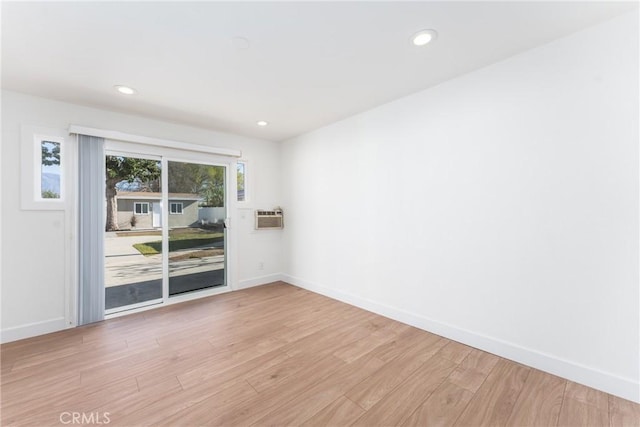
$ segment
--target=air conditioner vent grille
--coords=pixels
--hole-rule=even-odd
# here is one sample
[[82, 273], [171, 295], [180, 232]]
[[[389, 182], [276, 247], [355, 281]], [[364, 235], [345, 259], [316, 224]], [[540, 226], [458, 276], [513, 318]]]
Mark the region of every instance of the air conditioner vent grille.
[[268, 229], [282, 229], [284, 224], [283, 223], [283, 215], [282, 210], [278, 209], [274, 210], [255, 210], [255, 229], [259, 230]]

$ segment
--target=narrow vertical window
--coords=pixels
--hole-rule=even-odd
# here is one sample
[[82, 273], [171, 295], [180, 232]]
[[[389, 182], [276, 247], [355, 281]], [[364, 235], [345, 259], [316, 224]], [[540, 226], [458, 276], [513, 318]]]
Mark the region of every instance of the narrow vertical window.
[[241, 201], [246, 201], [246, 162], [237, 161], [237, 200], [243, 202]]
[[69, 135], [68, 131], [59, 129], [22, 125], [20, 129], [21, 139], [20, 168], [20, 206], [22, 210], [67, 210], [68, 206], [68, 192], [67, 187], [69, 170], [67, 172], [68, 152], [73, 156], [73, 150], [67, 151], [66, 139]]
[[43, 199], [61, 199], [61, 193], [62, 189], [61, 182], [61, 143], [45, 140], [41, 140], [40, 145], [41, 154], [40, 169], [40, 197]]

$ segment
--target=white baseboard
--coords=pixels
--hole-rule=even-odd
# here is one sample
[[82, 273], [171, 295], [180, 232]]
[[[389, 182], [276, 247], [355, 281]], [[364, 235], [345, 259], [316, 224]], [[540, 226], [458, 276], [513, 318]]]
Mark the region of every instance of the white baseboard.
[[621, 377], [570, 361], [561, 359], [554, 356], [491, 337], [434, 320], [422, 315], [410, 312], [355, 295], [328, 288], [284, 273], [280, 280], [299, 287], [358, 307], [467, 345], [575, 382], [633, 401], [640, 403], [640, 383], [631, 379]]
[[0, 342], [5, 343], [32, 337], [62, 330], [68, 328], [64, 317], [57, 318], [28, 324], [4, 329], [0, 332]]
[[276, 274], [273, 274], [261, 276], [253, 278], [240, 281], [236, 287], [232, 290], [239, 290], [262, 285], [274, 282], [283, 280], [283, 275], [279, 273]]
[[[69, 327], [63, 317], [43, 321], [31, 323], [24, 325], [3, 329], [0, 332], [0, 343], [6, 343], [45, 334], [62, 330]], [[239, 290], [283, 280], [282, 274], [271, 274], [240, 281], [233, 290]]]

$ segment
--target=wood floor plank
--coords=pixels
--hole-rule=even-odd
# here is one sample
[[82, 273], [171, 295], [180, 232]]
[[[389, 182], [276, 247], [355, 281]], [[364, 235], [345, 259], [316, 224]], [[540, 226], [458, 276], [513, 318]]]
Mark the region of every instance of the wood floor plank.
[[77, 334], [71, 334], [66, 330], [13, 342], [2, 344], [0, 347], [0, 358], [4, 361], [9, 361], [13, 362], [19, 358], [23, 358], [25, 354], [31, 356], [43, 353], [52, 352], [57, 350], [64, 349], [70, 346], [82, 344], [82, 336]]
[[223, 357], [211, 358], [204, 361], [193, 370], [186, 368], [183, 373], [177, 375], [179, 381], [184, 390], [199, 386], [204, 383], [216, 383], [221, 384], [234, 378], [241, 377], [245, 378], [251, 375], [257, 375], [276, 366], [286, 362], [290, 357], [276, 348], [272, 351], [265, 353], [257, 353], [253, 354], [247, 350], [242, 355], [231, 353], [227, 354]]
[[557, 425], [566, 385], [567, 381], [558, 377], [536, 370], [532, 370], [529, 374], [509, 419], [507, 424], [514, 426], [529, 426], [534, 427], [553, 426]]
[[461, 363], [469, 354], [473, 349], [473, 348], [460, 343], [453, 341], [448, 342], [438, 353], [439, 356], [452, 361], [457, 364]]
[[331, 426], [344, 426], [349, 425], [362, 415], [365, 411], [356, 404], [344, 396], [340, 396], [340, 397], [301, 424], [302, 427]]
[[428, 398], [421, 406], [417, 408], [403, 424], [403, 426], [411, 426], [420, 427], [424, 426], [435, 427], [440, 427], [453, 426], [457, 419], [462, 413], [473, 396], [473, 393], [447, 380], [445, 380]]
[[530, 371], [527, 367], [501, 359], [496, 365], [482, 385], [477, 391], [456, 423], [455, 426], [470, 426], [474, 427], [485, 426], [504, 426], [511, 415], [515, 403]]
[[391, 392], [386, 395], [351, 425], [365, 427], [375, 425], [402, 425], [410, 416], [443, 382], [455, 368], [455, 363], [437, 356], [433, 356], [421, 366], [408, 378], [400, 384]]
[[[44, 379], [40, 382], [27, 384], [17, 383], [12, 384], [7, 387], [2, 386], [2, 425], [10, 424], [16, 422], [44, 404], [51, 403], [51, 391], [56, 389], [63, 390], [62, 394], [73, 394], [80, 389], [80, 374], [76, 373], [71, 373], [63, 379], [56, 377], [49, 379]], [[7, 395], [11, 399], [6, 399]]]
[[[228, 406], [236, 404], [257, 394], [253, 388], [245, 381], [243, 377], [261, 371], [289, 356], [279, 351], [275, 351], [258, 356], [242, 364], [216, 368], [214, 365], [211, 369], [212, 374], [202, 381], [193, 383], [187, 388], [183, 387], [175, 393], [162, 399], [149, 402], [142, 408], [138, 408], [128, 418], [133, 421], [140, 420], [145, 423], [156, 424], [164, 423], [167, 419], [167, 412], [170, 407], [172, 413], [189, 413], [183, 417], [172, 418], [178, 424], [183, 420], [193, 420], [194, 413], [203, 414], [204, 409], [197, 407], [208, 399], [214, 400], [215, 409], [219, 411]], [[157, 385], [141, 390], [141, 392], [155, 389]], [[220, 405], [220, 401], [223, 396], [225, 400], [224, 405]], [[213, 407], [207, 402], [204, 406], [209, 408]]]
[[[18, 404], [32, 399], [43, 398], [47, 396], [51, 389], [59, 386], [64, 390], [73, 390], [81, 385], [81, 374], [75, 370], [69, 370], [58, 374], [54, 373], [52, 375], [35, 378], [30, 377], [22, 381], [16, 381], [5, 384], [2, 384], [2, 393], [7, 396], [11, 396], [10, 404]], [[3, 405], [3, 410], [6, 406], [7, 405]]]
[[196, 359], [199, 357], [205, 357], [211, 351], [211, 347], [208, 342], [204, 341], [195, 343], [191, 346], [180, 349], [172, 349], [168, 351], [157, 352], [153, 350], [138, 354], [132, 356], [123, 360], [118, 359], [106, 364], [97, 367], [93, 366], [86, 369], [82, 368], [82, 383], [87, 385], [96, 384], [102, 384], [128, 377], [133, 377], [142, 376], [147, 372], [162, 370], [164, 368], [168, 369], [173, 362], [186, 358]]
[[88, 344], [84, 343], [30, 356], [21, 358], [15, 362], [12, 371], [15, 373], [22, 369], [32, 369], [36, 366], [44, 363], [48, 364], [55, 360], [64, 359], [66, 363], [73, 363], [76, 359], [93, 357], [93, 354], [113, 351], [127, 348], [127, 344], [125, 340], [121, 339], [114, 342], [109, 342], [106, 346], [100, 343], [94, 344]]
[[92, 370], [110, 364], [117, 366], [127, 366], [129, 361], [142, 358], [146, 360], [153, 354], [147, 351], [141, 351], [137, 349], [131, 349], [126, 346], [117, 345], [114, 349], [105, 347], [101, 349], [87, 353], [83, 352], [65, 357], [59, 358], [57, 357], [47, 362], [38, 364], [27, 369], [21, 369], [10, 372], [2, 376], [2, 384], [5, 387], [12, 383], [22, 384], [37, 383], [44, 379], [53, 379], [57, 377], [61, 379], [69, 375], [71, 369], [76, 373], [80, 373], [84, 370]]
[[[132, 426], [136, 425], [132, 414], [150, 408], [154, 408], [158, 413], [160, 407], [160, 413], [170, 408], [170, 399], [174, 399], [183, 391], [176, 377], [165, 380], [163, 383], [155, 384], [155, 387], [141, 390], [136, 393], [105, 400], [93, 409], [94, 412], [104, 413], [109, 412], [112, 420], [111, 424], [116, 426], [121, 425], [128, 425]], [[164, 402], [159, 406], [158, 402]]]
[[369, 323], [361, 321], [347, 327], [342, 328], [341, 332], [329, 331], [321, 331], [323, 336], [317, 337], [311, 342], [302, 344], [295, 341], [292, 348], [290, 343], [289, 348], [284, 351], [291, 356], [299, 355], [324, 354], [332, 353], [338, 349], [350, 345], [354, 342], [371, 335], [372, 331]]
[[474, 393], [475, 393], [485, 380], [500, 358], [494, 355], [475, 349], [473, 349], [450, 376], [449, 381]]
[[7, 360], [2, 360], [0, 355], [0, 376], [4, 376], [10, 372], [12, 370], [13, 366], [13, 361]]
[[[313, 365], [309, 365], [303, 375], [289, 377], [283, 381], [276, 387], [270, 388], [247, 400], [236, 402], [228, 407], [209, 415], [201, 424], [219, 426], [250, 425], [266, 415], [276, 407], [290, 401], [334, 373], [346, 364], [329, 354]], [[200, 405], [207, 406], [206, 400]]]
[[[428, 335], [425, 339], [421, 340], [410, 347], [406, 348], [405, 352], [388, 362], [384, 367], [367, 378], [348, 391], [345, 395], [351, 400], [356, 403], [365, 410], [369, 410], [377, 403], [388, 393], [410, 376], [421, 366], [445, 345], [446, 341], [435, 335]], [[377, 357], [375, 350], [371, 354]]]
[[280, 335], [282, 339], [288, 342], [294, 342], [318, 332], [326, 328], [329, 328], [334, 325], [341, 323], [342, 321], [330, 316], [322, 316], [319, 318], [315, 318], [311, 315], [307, 315], [304, 320], [291, 325], [283, 324]]
[[[389, 361], [397, 357], [404, 352], [417, 341], [427, 337], [431, 340], [440, 337], [418, 329], [413, 327], [408, 327], [410, 328], [398, 334], [396, 338], [389, 342], [381, 346], [374, 351], [374, 356], [384, 361]], [[444, 341], [443, 345], [447, 343]]]
[[[161, 403], [166, 412], [162, 413], [149, 407], [143, 409], [128, 417], [133, 425], [150, 426], [174, 426], [181, 425], [188, 426], [201, 425], [211, 414], [223, 410], [239, 401], [243, 401], [258, 394], [249, 384], [243, 381], [239, 381], [228, 387], [206, 397], [206, 404], [191, 404], [195, 402], [203, 402], [201, 394], [195, 395], [191, 392], [183, 391], [175, 395], [167, 406], [166, 399]], [[170, 407], [170, 412], [165, 410]]]
[[597, 407], [569, 397], [565, 396], [559, 418], [558, 425], [560, 427], [604, 427], [609, 426], [609, 419], [608, 412], [602, 410]]
[[357, 359], [372, 351], [380, 346], [388, 343], [398, 336], [398, 328], [383, 327], [383, 328], [368, 335], [356, 341], [343, 346], [334, 352], [334, 355], [348, 363]]
[[566, 397], [595, 407], [604, 412], [609, 412], [609, 398], [607, 394], [603, 392], [585, 386], [568, 380], [565, 393]]
[[609, 395], [610, 422], [611, 427], [640, 427], [640, 404], [635, 403], [615, 396]]
[[368, 326], [368, 320], [371, 314], [362, 310], [361, 312], [355, 312], [347, 317], [347, 323], [338, 328], [332, 325], [317, 331], [300, 339], [292, 341], [283, 347], [283, 351], [292, 356], [299, 354], [312, 354], [317, 352], [328, 353], [347, 343], [353, 342], [368, 335], [372, 332]]
[[153, 336], [141, 335], [143, 336], [136, 336], [125, 339], [127, 349], [132, 350], [142, 351], [151, 350], [157, 350], [159, 346], [157, 339]]
[[315, 415], [332, 402], [341, 396], [351, 387], [378, 370], [386, 363], [374, 357], [366, 356], [342, 367], [331, 375], [299, 394], [293, 399], [275, 407], [262, 418], [254, 423], [259, 426], [297, 426]]
[[285, 353], [286, 359], [283, 360], [251, 375], [245, 377], [246, 381], [257, 391], [261, 393], [268, 389], [276, 386], [291, 377], [299, 374], [303, 374], [306, 369], [308, 369], [325, 357], [324, 353], [312, 355], [300, 355], [292, 357]]
[[468, 369], [472, 369], [477, 371], [488, 375], [500, 359], [499, 357], [489, 353], [476, 349], [472, 349], [464, 360], [460, 364], [460, 368]]
[[569, 382], [558, 414], [559, 380], [498, 357], [305, 290], [281, 282], [151, 310], [25, 340], [0, 345], [1, 425], [58, 426], [61, 411], [103, 414], [108, 411], [112, 426], [209, 425], [220, 426], [279, 425], [421, 425], [543, 425], [557, 423], [568, 426], [601, 425], [640, 427], [640, 405]]
[[60, 415], [65, 412], [69, 411], [90, 413], [96, 408], [109, 402], [122, 398], [127, 398], [137, 393], [138, 389], [135, 379], [131, 378], [127, 378], [93, 390], [83, 389], [47, 396], [47, 398], [33, 401], [28, 408], [26, 408], [20, 413], [15, 414], [7, 424], [19, 424], [35, 426], [55, 425], [60, 423]]

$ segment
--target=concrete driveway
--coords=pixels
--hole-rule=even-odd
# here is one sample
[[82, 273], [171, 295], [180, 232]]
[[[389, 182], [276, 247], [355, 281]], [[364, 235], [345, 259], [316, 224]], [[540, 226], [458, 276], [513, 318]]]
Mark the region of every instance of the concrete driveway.
[[[161, 236], [155, 235], [119, 236], [114, 232], [106, 232], [105, 237], [105, 286], [108, 287], [154, 280], [162, 279], [162, 254], [144, 256], [132, 246], [137, 243], [143, 243], [160, 240]], [[199, 273], [224, 268], [224, 255], [216, 255], [207, 257], [188, 259], [169, 262], [170, 277]], [[223, 247], [224, 243], [220, 241], [186, 250], [171, 252], [172, 255], [198, 250]]]

